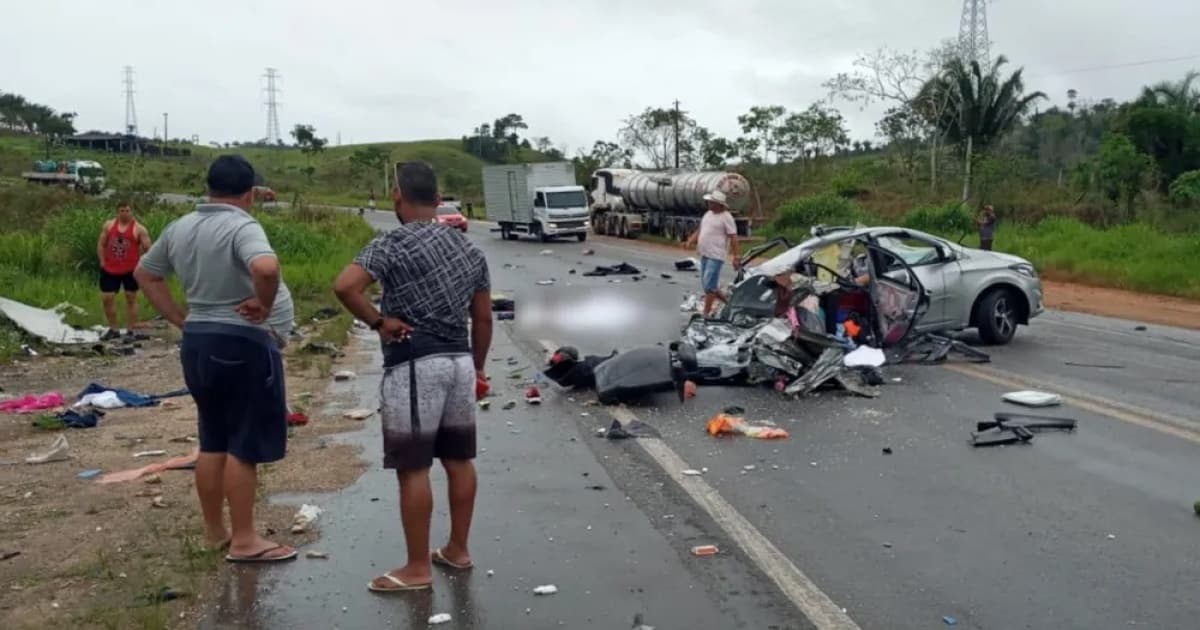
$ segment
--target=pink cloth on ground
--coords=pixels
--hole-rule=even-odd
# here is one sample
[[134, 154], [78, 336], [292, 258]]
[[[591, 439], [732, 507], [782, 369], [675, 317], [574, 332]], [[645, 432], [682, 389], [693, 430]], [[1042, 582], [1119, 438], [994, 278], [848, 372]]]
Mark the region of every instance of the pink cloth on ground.
[[24, 414], [61, 407], [65, 405], [65, 398], [58, 392], [49, 392], [40, 396], [28, 395], [18, 399], [0, 402], [0, 412]]

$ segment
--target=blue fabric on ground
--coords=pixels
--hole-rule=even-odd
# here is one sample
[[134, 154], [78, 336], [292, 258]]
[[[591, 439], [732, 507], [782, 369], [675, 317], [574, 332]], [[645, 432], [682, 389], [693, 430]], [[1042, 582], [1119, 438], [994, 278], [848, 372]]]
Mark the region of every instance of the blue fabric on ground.
[[89, 413], [83, 414], [73, 410], [68, 410], [59, 414], [58, 417], [66, 427], [79, 429], [88, 428], [93, 428], [98, 425], [99, 421], [104, 415], [102, 411], [98, 410], [93, 410]]
[[78, 399], [89, 394], [100, 393], [106, 391], [113, 391], [117, 396], [127, 407], [138, 408], [154, 406], [160, 403], [156, 397], [149, 396], [123, 389], [110, 387], [95, 383], [91, 383], [81, 391], [77, 397]]

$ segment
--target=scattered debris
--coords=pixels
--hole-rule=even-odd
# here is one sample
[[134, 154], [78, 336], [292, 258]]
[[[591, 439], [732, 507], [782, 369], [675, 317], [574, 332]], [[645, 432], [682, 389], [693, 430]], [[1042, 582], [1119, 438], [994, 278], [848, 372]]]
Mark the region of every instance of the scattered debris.
[[555, 284], [556, 280], [554, 279], [545, 279], [543, 280], [536, 281], [536, 285], [547, 286]]
[[511, 311], [506, 312], [500, 312], [496, 313], [496, 319], [499, 321], [510, 321], [515, 320], [515, 313]]
[[745, 419], [735, 412], [741, 408], [729, 408], [713, 417], [706, 422], [706, 430], [712, 437], [724, 434], [744, 435], [748, 437], [759, 439], [784, 439], [789, 437], [788, 432], [783, 429], [769, 426], [749, 424]]
[[155, 496], [150, 503], [153, 508], [167, 508], [168, 506], [165, 501], [161, 496]]
[[439, 613], [433, 615], [429, 617], [427, 623], [430, 625], [437, 625], [447, 623], [452, 620], [452, 616], [448, 613]]
[[309, 420], [306, 414], [299, 412], [293, 412], [288, 414], [287, 419], [287, 424], [290, 426], [303, 426], [308, 424]]
[[743, 470], [749, 472], [756, 470], [757, 466], [752, 464], [751, 465], [747, 465], [743, 466]]
[[65, 436], [60, 434], [56, 438], [49, 448], [39, 453], [36, 453], [26, 458], [26, 463], [31, 464], [41, 464], [67, 460], [71, 458], [69, 442]]
[[539, 388], [536, 386], [530, 386], [525, 393], [525, 399], [527, 403], [535, 405], [541, 404], [542, 400]]
[[65, 406], [65, 400], [61, 394], [56, 392], [48, 392], [39, 396], [35, 395], [28, 395], [0, 402], [0, 413], [30, 414], [34, 412], [59, 408]]
[[486, 576], [488, 577], [492, 577], [495, 575], [495, 571], [490, 569], [486, 571]]
[[503, 410], [509, 410], [513, 409], [517, 406], [517, 402], [515, 400], [511, 400], [504, 403], [502, 407]]
[[175, 443], [194, 443], [197, 441], [196, 437], [188, 435], [190, 436], [183, 436], [171, 438], [168, 442]]
[[1147, 326], [1143, 325], [1139, 325], [1134, 328], [1135, 331], [1143, 332], [1147, 330]]
[[330, 342], [308, 342], [300, 349], [300, 353], [312, 355], [322, 355], [337, 358], [344, 356], [344, 353], [334, 344]]
[[581, 251], [581, 255], [588, 256], [595, 255], [595, 251], [594, 250], [585, 248]]
[[0, 297], [0, 314], [25, 332], [46, 342], [63, 345], [96, 343], [100, 341], [100, 333], [95, 330], [80, 330], [64, 323], [62, 311], [78, 307], [67, 304], [61, 304], [52, 310], [40, 309], [12, 300]]
[[99, 469], [90, 469], [88, 470], [84, 470], [77, 474], [77, 477], [81, 479], [92, 479], [98, 476], [102, 471]]
[[144, 479], [145, 484], [153, 485], [162, 484], [162, 479], [159, 474], [151, 474]]
[[13, 550], [14, 551], [6, 551], [0, 552], [0, 561], [6, 561], [21, 555], [22, 552]]
[[623, 262], [616, 265], [608, 266], [597, 266], [591, 271], [585, 272], [581, 275], [591, 277], [597, 277], [615, 275], [625, 275], [636, 276], [642, 274], [639, 269], [627, 263]]
[[639, 420], [633, 420], [623, 425], [615, 419], [606, 433], [607, 439], [614, 440], [629, 439], [647, 437], [661, 437], [658, 431], [649, 425]]
[[843, 356], [843, 362], [846, 367], [864, 367], [864, 366], [877, 368], [881, 366], [887, 361], [884, 352], [880, 349], [867, 346], [861, 346]]
[[557, 593], [559, 591], [555, 585], [542, 585], [534, 588], [532, 592], [536, 595], [552, 595]]
[[1060, 405], [1062, 400], [1059, 395], [1051, 393], [1032, 390], [1024, 390], [1006, 393], [1001, 397], [1004, 401], [1024, 406], [1033, 407], [1047, 407]]
[[976, 432], [972, 433], [972, 445], [976, 447], [985, 447], [1000, 446], [1031, 442], [1035, 433], [1051, 430], [1072, 432], [1078, 427], [1075, 419], [1006, 413], [1002, 412], [994, 414], [994, 420], [977, 423]]
[[479, 409], [486, 411], [490, 409], [491, 401], [484, 399], [477, 402]]
[[539, 255], [544, 256], [554, 255], [553, 254], [553, 250], [549, 249], [544, 249], [539, 252]]
[[675, 269], [679, 271], [689, 271], [696, 270], [698, 266], [698, 261], [693, 258], [687, 258], [676, 261], [674, 264]]
[[290, 531], [294, 534], [300, 534], [307, 531], [308, 526], [315, 522], [322, 512], [321, 508], [310, 504], [303, 504], [294, 517], [293, 525]]
[[1199, 500], [1194, 503], [1193, 507], [1195, 512], [1197, 516], [1200, 516], [1200, 500]]
[[364, 408], [357, 408], [345, 412], [342, 416], [348, 419], [361, 421], [369, 418], [375, 414], [375, 410]]
[[166, 455], [167, 452], [165, 450], [157, 449], [155, 450], [150, 450], [138, 452], [132, 455], [133, 458], [154, 457]]
[[1116, 538], [1115, 534], [1111, 534], [1111, 533], [1107, 535], [1107, 539], [1110, 540], [1115, 540]]
[[945, 625], [950, 626], [957, 625], [957, 621], [954, 617], [950, 616], [944, 616], [942, 619]]
[[716, 546], [711, 544], [709, 545], [701, 545], [692, 547], [691, 550], [692, 555], [699, 556], [709, 556], [717, 554], [719, 550]]
[[1125, 365], [1111, 364], [1104, 364], [1082, 363], [1066, 361], [1063, 365], [1075, 367], [1081, 367], [1101, 369], [1124, 369]]
[[334, 381], [346, 381], [350, 380], [355, 379], [357, 375], [352, 371], [346, 370], [337, 371], [334, 375]]
[[701, 471], [694, 469], [686, 469], [681, 471], [681, 474], [685, 476], [699, 476], [702, 474]]
[[306, 552], [306, 558], [313, 559], [328, 559], [330, 555], [326, 552], [314, 550], [310, 550]]

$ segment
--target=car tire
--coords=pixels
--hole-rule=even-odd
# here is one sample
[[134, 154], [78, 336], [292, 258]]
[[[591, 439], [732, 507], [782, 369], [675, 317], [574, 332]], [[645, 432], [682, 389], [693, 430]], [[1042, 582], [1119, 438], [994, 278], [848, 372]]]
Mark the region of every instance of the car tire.
[[1015, 336], [1017, 325], [1017, 306], [1011, 291], [1004, 289], [992, 289], [981, 298], [976, 307], [975, 320], [980, 337], [984, 343], [991, 345], [1007, 345]]

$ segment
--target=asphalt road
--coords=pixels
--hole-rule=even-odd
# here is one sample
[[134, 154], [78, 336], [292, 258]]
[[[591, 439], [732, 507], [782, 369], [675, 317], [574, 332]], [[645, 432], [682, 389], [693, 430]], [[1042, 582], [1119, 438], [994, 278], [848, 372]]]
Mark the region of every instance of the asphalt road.
[[[888, 366], [888, 378], [900, 377], [874, 401], [831, 393], [792, 403], [765, 389], [708, 387], [684, 406], [666, 396], [659, 405], [632, 412], [660, 430], [667, 446], [692, 467], [708, 466], [707, 482], [863, 628], [929, 628], [951, 615], [962, 628], [1060, 628], [1195, 627], [1200, 604], [1192, 594], [1200, 571], [1200, 522], [1191, 508], [1200, 491], [1200, 333], [1062, 312], [1051, 312], [1023, 329], [1010, 347], [989, 349], [994, 362], [987, 366]], [[488, 254], [500, 289], [548, 277], [577, 286], [606, 280], [563, 275], [563, 267], [628, 262], [648, 272], [647, 280], [620, 286], [647, 301], [656, 293], [688, 289], [698, 279], [672, 270], [673, 254], [627, 242], [593, 238], [588, 244], [508, 242], [478, 230], [472, 235]], [[1064, 394], [1071, 403], [1051, 412], [1076, 418], [1081, 426], [1075, 434], [1042, 435], [1027, 447], [975, 450], [965, 441], [974, 423], [1006, 408], [999, 395], [1025, 385]], [[703, 433], [703, 420], [730, 403], [744, 406], [752, 418], [775, 421], [793, 433], [789, 441], [715, 440]], [[591, 353], [661, 342], [635, 327], [611, 345], [585, 347]], [[597, 251], [595, 257], [581, 257], [583, 246]], [[502, 268], [505, 262], [522, 266], [513, 272]]]
[[[333, 499], [334, 515], [325, 523], [322, 542], [348, 563], [297, 564], [264, 583], [250, 615], [262, 627], [422, 627], [424, 613], [461, 610], [469, 628], [630, 627], [633, 613], [655, 628], [859, 628], [880, 630], [945, 627], [944, 617], [965, 628], [1192, 628], [1200, 614], [1195, 588], [1200, 570], [1200, 521], [1191, 510], [1200, 493], [1200, 333], [1052, 311], [1020, 331], [1011, 346], [991, 349], [993, 363], [986, 366], [886, 366], [888, 384], [874, 401], [831, 392], [800, 401], [783, 401], [773, 390], [702, 386], [697, 398], [682, 404], [669, 396], [630, 410], [581, 406], [583, 397], [544, 388], [542, 408], [481, 416], [483, 443], [478, 537], [481, 568], [497, 566], [495, 578], [474, 576], [468, 586], [442, 585], [428, 602], [382, 603], [361, 588], [369, 577], [400, 558], [392, 482], [376, 469]], [[488, 255], [496, 291], [615, 287], [565, 270], [627, 261], [647, 272], [647, 280], [616, 285], [646, 304], [693, 288], [698, 278], [673, 271], [670, 251], [596, 237], [585, 243], [505, 242], [478, 222], [469, 235]], [[1063, 394], [1067, 404], [1050, 412], [1079, 420], [1077, 433], [1039, 435], [1030, 446], [975, 450], [966, 442], [975, 422], [1006, 408], [999, 395], [1027, 385]], [[785, 442], [709, 438], [702, 429], [707, 418], [731, 403], [745, 407], [751, 419], [772, 420], [792, 433]], [[576, 341], [519, 335], [504, 324], [496, 356], [540, 362], [544, 346]], [[658, 430], [662, 438], [612, 442], [595, 436], [613, 417], [639, 418]], [[642, 326], [619, 336], [579, 343], [587, 353], [667, 342]], [[530, 599], [528, 586], [553, 580], [561, 589], [553, 599]], [[701, 543], [717, 544], [721, 555], [695, 558], [686, 550]], [[389, 212], [367, 216], [381, 230], [396, 225]], [[680, 476], [684, 467], [706, 470], [701, 478]], [[371, 459], [377, 433], [363, 433]], [[504, 367], [492, 379], [505, 382]]]

